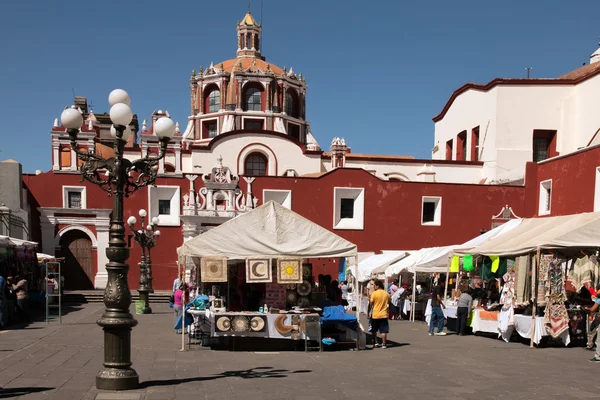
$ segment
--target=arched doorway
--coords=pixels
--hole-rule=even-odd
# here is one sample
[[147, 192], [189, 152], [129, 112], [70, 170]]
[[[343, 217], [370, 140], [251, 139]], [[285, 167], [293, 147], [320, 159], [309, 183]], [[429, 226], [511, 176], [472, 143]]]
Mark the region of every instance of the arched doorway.
[[64, 265], [62, 267], [63, 274], [65, 278], [65, 289], [72, 290], [94, 289], [93, 280], [92, 241], [84, 232], [75, 229], [67, 232], [61, 236], [60, 243], [62, 255], [65, 259]]

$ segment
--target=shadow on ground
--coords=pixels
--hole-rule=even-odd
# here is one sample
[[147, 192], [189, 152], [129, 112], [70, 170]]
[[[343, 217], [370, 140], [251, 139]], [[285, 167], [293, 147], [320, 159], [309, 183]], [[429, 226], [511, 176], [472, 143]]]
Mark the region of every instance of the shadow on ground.
[[0, 399], [2, 399], [22, 396], [34, 393], [42, 392], [52, 390], [55, 388], [45, 387], [23, 387], [21, 388], [10, 388], [4, 389], [0, 388]]
[[311, 373], [311, 370], [298, 370], [292, 371], [284, 369], [275, 369], [272, 367], [258, 367], [245, 370], [227, 371], [211, 376], [176, 379], [147, 381], [140, 383], [139, 388], [145, 388], [157, 386], [168, 386], [191, 382], [196, 382], [207, 381], [231, 377], [236, 377], [244, 379], [286, 378], [290, 374], [307, 373]]

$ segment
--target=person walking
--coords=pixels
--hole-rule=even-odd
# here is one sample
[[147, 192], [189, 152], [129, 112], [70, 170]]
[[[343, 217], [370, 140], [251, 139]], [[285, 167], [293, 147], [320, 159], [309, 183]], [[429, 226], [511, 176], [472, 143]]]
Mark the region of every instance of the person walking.
[[370, 330], [372, 335], [373, 347], [380, 347], [380, 346], [377, 342], [377, 333], [379, 330], [382, 340], [381, 348], [387, 348], [386, 344], [387, 334], [389, 333], [388, 310], [391, 299], [390, 295], [385, 291], [383, 283], [379, 280], [374, 280], [374, 291], [370, 297], [371, 314], [370, 323]]
[[179, 277], [174, 280], [172, 290], [174, 294], [177, 289], [178, 289], [183, 282], [183, 274], [181, 271], [179, 274]]
[[342, 281], [340, 287], [341, 293], [342, 305], [346, 308], [348, 305], [348, 295], [349, 289], [347, 281]]
[[443, 288], [444, 284], [441, 278], [434, 287], [431, 296], [431, 317], [429, 329], [429, 335], [432, 336], [434, 335], [434, 330], [437, 323], [438, 331], [435, 335], [438, 336], [445, 336], [446, 334], [443, 330], [445, 317], [442, 308], [446, 308], [442, 300], [441, 295]]
[[473, 299], [472, 300], [471, 291], [468, 287], [460, 296], [458, 301], [457, 310], [457, 331], [460, 336], [464, 336], [464, 332], [466, 325], [467, 320], [471, 312]]
[[[596, 344], [595, 354], [593, 358], [588, 361], [595, 363], [600, 363], [600, 334], [597, 332], [595, 345]], [[591, 307], [583, 307], [591, 314], [597, 312], [600, 306], [600, 297], [596, 297], [594, 301], [594, 305]], [[600, 291], [600, 284], [599, 284], [596, 289]]]

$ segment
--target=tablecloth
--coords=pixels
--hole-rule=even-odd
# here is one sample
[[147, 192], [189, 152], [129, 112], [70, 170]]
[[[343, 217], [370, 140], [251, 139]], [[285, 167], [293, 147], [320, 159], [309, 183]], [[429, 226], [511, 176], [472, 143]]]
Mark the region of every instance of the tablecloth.
[[[496, 316], [496, 320], [489, 319], [490, 315], [485, 310], [479, 309], [475, 309], [472, 313], [472, 321], [470, 326], [472, 327], [473, 333], [479, 332], [490, 333], [499, 333], [498, 326], [499, 324]], [[481, 312], [484, 312], [484, 318], [482, 318]]]
[[[532, 322], [532, 317], [523, 315], [514, 315], [514, 328], [521, 337], [529, 339], [531, 338]], [[535, 320], [535, 329], [533, 341], [536, 345], [540, 343], [541, 339], [545, 336], [549, 336], [544, 323], [544, 318], [538, 316]], [[570, 337], [568, 329], [559, 337], [567, 347], [570, 342]], [[507, 342], [508, 342], [513, 331], [509, 329], [507, 332], [502, 334], [502, 338]]]

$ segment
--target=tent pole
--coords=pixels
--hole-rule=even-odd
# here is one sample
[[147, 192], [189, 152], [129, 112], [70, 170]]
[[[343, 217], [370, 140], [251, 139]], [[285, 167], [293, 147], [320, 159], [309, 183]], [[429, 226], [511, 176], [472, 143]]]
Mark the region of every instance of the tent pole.
[[538, 284], [539, 276], [539, 267], [540, 263], [541, 249], [538, 247], [536, 254], [534, 267], [535, 269], [532, 273], [532, 290], [533, 296], [532, 319], [531, 337], [530, 344], [530, 348], [534, 348], [534, 342], [537, 311]]
[[[357, 301], [355, 314], [356, 314], [357, 321], [360, 321], [360, 301], [359, 294], [360, 296], [360, 291], [358, 287], [358, 282], [357, 277], [353, 276], [354, 280], [354, 287], [353, 291], [355, 291]], [[356, 266], [356, 271], [358, 271], [358, 257], [356, 254], [354, 257], [354, 263]], [[359, 324], [359, 328], [361, 326], [360, 322]]]
[[409, 317], [409, 321], [415, 322], [415, 315], [416, 295], [416, 270], [413, 274], [413, 280], [411, 308], [411, 312]]
[[[182, 328], [181, 332], [182, 332], [181, 340], [182, 346], [180, 351], [185, 351], [185, 321], [186, 313], [185, 290], [183, 294], [182, 319]], [[182, 269], [181, 267], [183, 266], [179, 265], [180, 269], [180, 271], [183, 270], [183, 273], [180, 272], [182, 277], [182, 281], [184, 285], [184, 289], [185, 289], [186, 277], [186, 273], [185, 266], [184, 264]], [[187, 266], [187, 255], [185, 261]], [[180, 264], [179, 261], [178, 264]]]
[[445, 287], [443, 300], [445, 303], [447, 296], [448, 286], [449, 282], [450, 266], [450, 262], [449, 260], [447, 272], [446, 274]]

